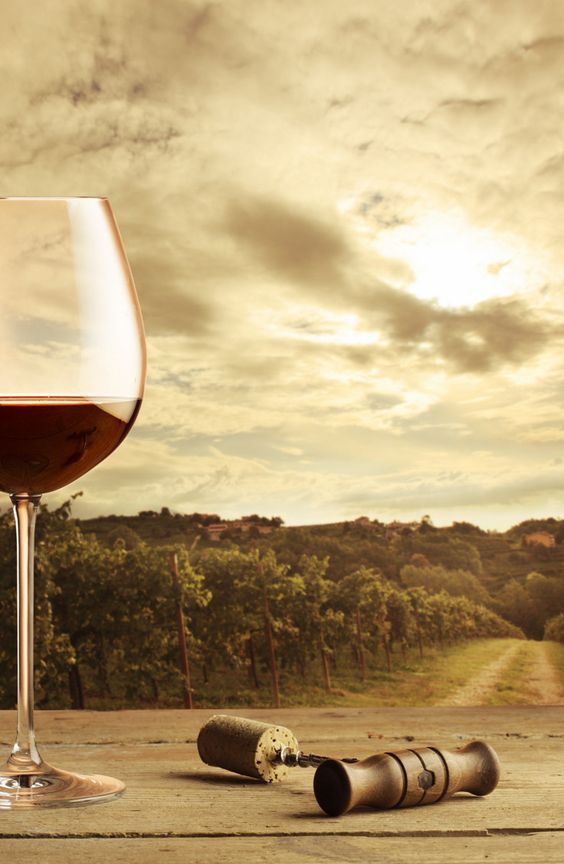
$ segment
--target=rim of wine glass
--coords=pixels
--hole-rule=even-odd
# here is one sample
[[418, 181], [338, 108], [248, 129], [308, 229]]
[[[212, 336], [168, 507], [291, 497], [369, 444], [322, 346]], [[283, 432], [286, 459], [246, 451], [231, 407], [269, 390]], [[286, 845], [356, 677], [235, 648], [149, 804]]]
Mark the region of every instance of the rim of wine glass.
[[107, 196], [0, 196], [0, 200], [5, 201], [53, 201], [59, 200], [63, 201], [74, 200], [96, 200], [101, 201], [108, 200]]

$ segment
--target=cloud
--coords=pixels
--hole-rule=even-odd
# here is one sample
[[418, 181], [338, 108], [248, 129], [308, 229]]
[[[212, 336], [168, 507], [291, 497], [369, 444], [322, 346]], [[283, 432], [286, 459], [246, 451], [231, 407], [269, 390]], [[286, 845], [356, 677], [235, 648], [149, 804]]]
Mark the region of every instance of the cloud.
[[[110, 461], [84, 480], [89, 511], [157, 509], [164, 504], [189, 509], [280, 512], [292, 522], [351, 517], [372, 506], [384, 513], [454, 507], [495, 508], [494, 501], [538, 502], [553, 495], [542, 461], [557, 458], [562, 414], [562, 204], [564, 193], [561, 129], [563, 6], [504, 0], [488, 3], [430, 0], [414, 3], [328, 2], [312, 8], [290, 2], [165, 0], [158, 4], [105, 0], [33, 9], [11, 0], [2, 6], [6, 46], [0, 62], [6, 86], [0, 101], [0, 164], [5, 188], [24, 194], [106, 194], [111, 198], [140, 294], [149, 340], [149, 387], [137, 428]], [[534, 263], [524, 290], [471, 307], [446, 308], [410, 292], [416, 275], [406, 261], [381, 255], [372, 242], [379, 233], [415, 223], [418, 212], [446, 212], [463, 209], [467, 223], [495, 236], [510, 233]], [[496, 492], [487, 471], [475, 472], [473, 451], [492, 451], [503, 494]], [[343, 212], [346, 200], [359, 205]]]
[[[146, 162], [157, 155], [162, 158], [180, 135], [175, 111], [159, 102], [152, 91], [146, 71], [137, 58], [134, 62], [111, 38], [104, 38], [101, 46], [94, 42], [91, 52], [84, 52], [75, 64], [75, 48], [68, 53], [44, 64], [45, 75], [41, 81], [20, 79], [19, 101], [6, 118], [0, 148], [0, 165], [4, 170], [34, 167], [40, 158], [44, 163], [59, 164], [65, 161], [93, 161], [100, 155], [127, 169], [132, 159]], [[99, 29], [100, 19], [94, 19], [94, 32]]]
[[167, 241], [156, 235], [150, 245], [135, 243], [128, 254], [142, 305], [143, 313], [152, 333], [179, 333], [196, 338], [202, 338], [209, 331], [217, 317], [217, 311], [213, 304], [200, 292], [187, 290], [185, 273], [179, 268], [179, 261], [183, 256], [179, 247], [174, 255], [170, 255], [170, 237]]
[[226, 230], [239, 242], [244, 243], [265, 266], [283, 278], [301, 284], [312, 283], [330, 291], [344, 281], [343, 269], [350, 258], [350, 251], [343, 235], [335, 226], [299, 212], [289, 206], [277, 201], [247, 197], [244, 203], [238, 200], [230, 203], [227, 211], [225, 223]]
[[558, 514], [564, 485], [564, 470], [552, 459], [516, 467], [513, 461], [496, 452], [467, 452], [457, 470], [452, 467], [452, 457], [443, 452], [432, 459], [421, 457], [416, 467], [398, 464], [393, 471], [373, 459], [364, 462], [364, 470], [350, 471], [357, 466], [343, 463], [330, 469], [320, 463], [299, 464], [295, 459], [274, 465], [262, 459], [234, 455], [218, 447], [208, 448], [197, 454], [182, 454], [168, 443], [144, 440], [133, 433], [118, 452], [105, 463], [67, 489], [50, 496], [53, 504], [79, 490], [84, 490], [84, 496], [76, 502], [75, 513], [82, 516], [94, 515], [102, 507], [104, 512], [136, 512], [141, 509], [158, 509], [165, 504], [180, 512], [207, 511], [235, 517], [248, 509], [270, 515], [281, 515], [290, 524], [306, 524], [338, 518], [351, 519], [365, 512], [382, 519], [399, 517], [418, 518], [428, 511], [438, 521], [448, 522], [464, 513], [477, 515], [489, 507], [501, 527], [528, 515], [533, 508], [547, 513], [547, 502]]
[[[428, 353], [458, 372], [486, 372], [503, 364], [518, 364], [535, 355], [553, 334], [553, 326], [536, 314], [525, 302], [516, 299], [490, 300], [470, 309], [449, 310], [380, 281], [369, 281], [361, 272], [371, 262], [367, 256], [363, 259], [336, 220], [331, 225], [286, 204], [258, 199], [247, 199], [244, 203], [230, 204], [225, 225], [226, 231], [269, 271], [271, 277], [289, 284], [302, 299], [308, 295], [332, 307], [360, 314], [361, 326], [378, 328], [386, 334], [386, 351], [416, 351], [426, 342]], [[370, 349], [357, 350], [360, 363], [364, 363]]]
[[526, 304], [517, 300], [485, 302], [471, 311], [441, 313], [437, 322], [437, 346], [442, 355], [459, 372], [486, 372], [502, 364], [521, 364], [543, 349], [556, 331], [553, 325], [537, 316]]

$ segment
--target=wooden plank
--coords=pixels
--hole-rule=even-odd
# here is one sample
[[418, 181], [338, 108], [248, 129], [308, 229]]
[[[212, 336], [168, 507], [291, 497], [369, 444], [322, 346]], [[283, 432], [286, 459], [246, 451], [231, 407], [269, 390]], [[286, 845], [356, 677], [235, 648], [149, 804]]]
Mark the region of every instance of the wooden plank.
[[[117, 860], [141, 860], [132, 843], [157, 854], [162, 842], [189, 843], [190, 847], [174, 845], [170, 854], [178, 857], [197, 848], [196, 860], [236, 860], [237, 850], [250, 849], [256, 860], [291, 861], [297, 856], [324, 858], [357, 861], [376, 851], [388, 861], [410, 861], [408, 847], [423, 853], [419, 840], [424, 837], [426, 864], [431, 848], [441, 848], [439, 861], [482, 860], [486, 849], [495, 861], [563, 861], [564, 835], [536, 834], [534, 851], [523, 834], [564, 829], [564, 708], [515, 707], [494, 709], [281, 709], [275, 719], [293, 729], [307, 749], [339, 755], [365, 756], [381, 750], [434, 743], [454, 748], [471, 737], [486, 737], [498, 750], [503, 771], [499, 789], [484, 799], [462, 796], [435, 806], [383, 812], [360, 810], [334, 820], [320, 812], [312, 793], [312, 769], [295, 769], [286, 783], [271, 787], [203, 765], [197, 755], [194, 738], [211, 711], [43, 712], [39, 715], [40, 740], [53, 742], [42, 749], [49, 761], [73, 771], [106, 773], [123, 778], [129, 787], [127, 795], [118, 801], [92, 807], [0, 814], [1, 849], [12, 843], [25, 856], [34, 842], [53, 850], [57, 838], [70, 838], [63, 843], [94, 844], [118, 843], [107, 838], [127, 837], [124, 846], [105, 847], [116, 849]], [[0, 733], [9, 742], [14, 719], [13, 712], [0, 713]], [[245, 710], [240, 713], [268, 720], [274, 712]], [[93, 846], [79, 845], [83, 858]], [[560, 857], [549, 858], [557, 843]], [[503, 854], [509, 842], [512, 850], [505, 860]], [[491, 845], [481, 848], [481, 838]], [[448, 839], [454, 846], [440, 845]]]
[[[564, 828], [564, 789], [562, 740], [546, 738], [540, 746], [537, 739], [499, 740], [498, 750], [504, 771], [498, 790], [484, 798], [462, 795], [437, 805], [386, 811], [358, 810], [338, 819], [323, 816], [312, 795], [312, 769], [296, 769], [284, 784], [268, 785], [207, 767], [199, 761], [194, 744], [139, 745], [72, 747], [51, 746], [48, 755], [59, 766], [84, 772], [107, 773], [124, 779], [129, 793], [121, 800], [85, 808], [49, 810], [33, 813], [2, 812], [0, 820], [0, 835], [77, 837], [129, 835], [133, 836], [250, 835], [351, 834], [365, 833], [371, 836], [445, 833], [454, 830], [471, 835], [482, 834], [490, 830], [515, 831], [555, 830]], [[373, 750], [366, 742], [358, 755], [366, 755]]]
[[562, 864], [564, 836], [558, 832], [523, 836], [451, 837], [421, 837], [373, 839], [364, 837], [314, 836], [249, 838], [245, 837], [213, 838], [167, 839], [23, 840], [0, 840], [0, 853], [5, 861], [35, 860], [44, 864], [57, 864], [75, 860], [85, 864], [108, 862], [117, 864], [183, 864], [193, 861], [199, 864], [227, 864], [242, 860], [258, 864], [303, 864], [317, 861], [340, 862], [344, 864], [363, 864], [376, 859], [390, 864], [409, 864], [413, 862], [431, 864], [476, 864], [489, 860], [499, 864]]
[[[564, 739], [564, 706], [506, 706], [502, 707], [394, 708], [336, 708], [228, 709], [160, 710], [104, 712], [78, 711], [38, 711], [35, 724], [40, 742], [66, 744], [111, 743], [194, 742], [201, 725], [214, 713], [237, 714], [289, 726], [302, 743], [333, 741], [351, 742], [372, 740], [376, 745], [379, 735], [386, 740], [400, 743], [414, 739], [444, 742], [451, 746], [473, 737], [484, 737], [488, 740], [511, 738], [537, 738], [552, 737]], [[15, 728], [15, 712], [0, 710], [0, 743], [11, 744]]]

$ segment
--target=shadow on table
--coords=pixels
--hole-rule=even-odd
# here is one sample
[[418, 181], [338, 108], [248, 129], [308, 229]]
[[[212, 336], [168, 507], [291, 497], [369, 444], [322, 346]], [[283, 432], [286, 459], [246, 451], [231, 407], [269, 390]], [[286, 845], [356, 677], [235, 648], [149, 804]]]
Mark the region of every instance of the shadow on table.
[[201, 783], [209, 785], [218, 785], [223, 786], [238, 785], [264, 786], [266, 789], [267, 785], [258, 780], [249, 777], [245, 777], [235, 774], [223, 774], [208, 772], [170, 771], [165, 775], [168, 780], [171, 777], [179, 779], [194, 780]]
[[[340, 819], [358, 818], [364, 815], [370, 814], [377, 815], [385, 813], [396, 814], [398, 819], [407, 819], [414, 809], [422, 810], [421, 806], [399, 808], [379, 809], [363, 806], [359, 806], [354, 808], [341, 816], [335, 817], [331, 817], [324, 813], [321, 809], [317, 809], [314, 814], [312, 811], [304, 811], [291, 814], [287, 814], [290, 818], [298, 820], [310, 820], [315, 816], [321, 819]], [[462, 793], [437, 804], [442, 808], [447, 808], [450, 806], [467, 802], [471, 800], [477, 802], [486, 802], [485, 798], [468, 794]], [[311, 797], [313, 805], [318, 808], [314, 795], [312, 793]], [[423, 806], [424, 810], [428, 810], [431, 805]], [[406, 814], [401, 817], [400, 814]]]

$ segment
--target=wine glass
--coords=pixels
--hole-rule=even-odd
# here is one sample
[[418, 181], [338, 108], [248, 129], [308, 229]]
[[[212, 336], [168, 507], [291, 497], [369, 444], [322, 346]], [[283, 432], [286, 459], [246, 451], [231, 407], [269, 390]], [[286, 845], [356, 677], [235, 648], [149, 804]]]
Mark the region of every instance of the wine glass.
[[35, 519], [41, 495], [69, 484], [106, 458], [124, 439], [137, 416], [145, 380], [145, 349], [142, 320], [134, 285], [110, 203], [106, 198], [59, 197], [55, 198], [0, 198], [0, 490], [9, 494], [15, 515], [17, 550], [18, 693], [16, 742], [6, 763], [0, 767], [0, 808], [23, 808], [95, 802], [117, 797], [126, 789], [122, 781], [99, 775], [84, 776], [52, 767], [42, 759], [35, 743], [33, 716], [33, 560]]

